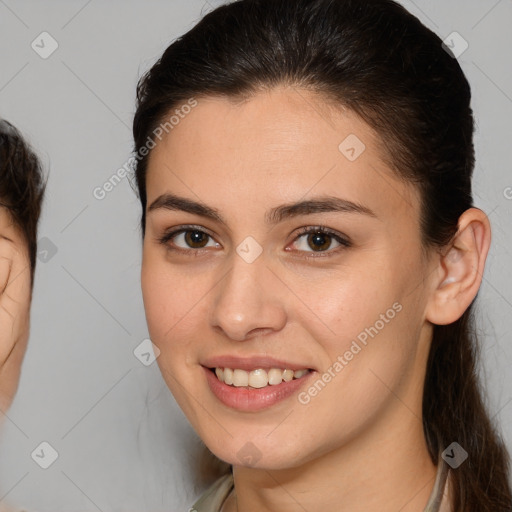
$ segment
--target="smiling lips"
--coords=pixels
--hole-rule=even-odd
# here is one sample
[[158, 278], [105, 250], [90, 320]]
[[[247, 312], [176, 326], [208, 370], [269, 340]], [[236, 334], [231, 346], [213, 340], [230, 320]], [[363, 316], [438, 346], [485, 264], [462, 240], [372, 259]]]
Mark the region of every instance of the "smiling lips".
[[[282, 370], [278, 367], [264, 368], [252, 366], [253, 370], [249, 371], [239, 368], [232, 369], [226, 366], [217, 366], [210, 368], [203, 366], [206, 382], [211, 392], [221, 403], [230, 408], [243, 412], [257, 412], [268, 408], [281, 402], [297, 393], [302, 387], [306, 386], [316, 371], [302, 368], [297, 370], [287, 369]], [[236, 382], [228, 385], [225, 380], [229, 382], [230, 376]], [[292, 371], [294, 376], [289, 381]], [[270, 379], [274, 384], [269, 383]]]
[[293, 395], [308, 382], [317, 371], [306, 363], [296, 363], [266, 356], [238, 357], [229, 355], [208, 358], [201, 362], [204, 370], [208, 386], [217, 399], [228, 407], [247, 412], [256, 412], [272, 406]]

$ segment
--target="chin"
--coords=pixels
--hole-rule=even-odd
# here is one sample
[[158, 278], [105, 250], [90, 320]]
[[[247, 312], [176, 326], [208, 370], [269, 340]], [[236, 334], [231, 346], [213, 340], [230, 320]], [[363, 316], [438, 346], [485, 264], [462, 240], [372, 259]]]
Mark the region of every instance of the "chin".
[[253, 441], [245, 435], [243, 439], [234, 439], [227, 435], [222, 439], [217, 438], [211, 439], [202, 438], [209, 450], [217, 457], [223, 461], [234, 466], [266, 470], [282, 470], [299, 466], [306, 462], [304, 458], [304, 447], [287, 446], [283, 439], [279, 439], [277, 445], [266, 440], [264, 436]]

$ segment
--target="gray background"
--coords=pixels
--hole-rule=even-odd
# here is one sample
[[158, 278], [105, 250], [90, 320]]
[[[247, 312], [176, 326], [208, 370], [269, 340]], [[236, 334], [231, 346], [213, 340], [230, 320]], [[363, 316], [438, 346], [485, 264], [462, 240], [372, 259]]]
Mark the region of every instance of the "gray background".
[[[51, 174], [40, 229], [41, 247], [51, 250], [38, 261], [30, 338], [17, 397], [5, 420], [0, 445], [0, 500], [36, 511], [186, 511], [202, 489], [194, 487], [191, 467], [199, 442], [166, 387], [155, 364], [145, 367], [132, 352], [148, 336], [139, 284], [141, 253], [138, 201], [126, 178], [101, 201], [93, 197], [93, 190], [111, 177], [128, 159], [131, 148], [131, 129], [136, 81], [174, 39], [192, 27], [199, 18], [221, 2], [197, 0], [138, 1], [27, 1], [0, 0], [0, 115], [17, 125], [37, 149]], [[511, 278], [512, 224], [511, 122], [512, 112], [512, 5], [511, 0], [403, 1], [404, 5], [443, 38], [457, 30], [470, 45], [459, 60], [472, 86], [475, 116], [477, 161], [474, 183], [476, 204], [488, 213], [493, 229], [493, 244], [478, 299], [485, 378], [488, 383], [490, 408], [500, 423], [508, 447], [512, 449], [512, 375], [509, 369], [512, 356], [512, 282]], [[45, 440], [60, 454], [46, 471], [37, 466], [30, 454]], [[43, 30], [49, 32], [60, 47], [44, 60], [30, 46]]]

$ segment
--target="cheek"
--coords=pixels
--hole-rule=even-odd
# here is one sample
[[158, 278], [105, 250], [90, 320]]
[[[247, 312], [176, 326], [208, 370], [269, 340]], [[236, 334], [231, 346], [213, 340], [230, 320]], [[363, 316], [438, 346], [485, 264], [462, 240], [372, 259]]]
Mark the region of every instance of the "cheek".
[[167, 331], [172, 328], [174, 317], [177, 313], [174, 304], [180, 304], [179, 300], [181, 292], [181, 283], [173, 282], [169, 275], [168, 271], [159, 259], [150, 250], [145, 250], [142, 263], [141, 276], [141, 287], [147, 323], [151, 338], [154, 343], [162, 349], [164, 339]]
[[189, 345], [194, 327], [197, 329], [197, 311], [200, 304], [191, 291], [197, 288], [201, 283], [196, 283], [196, 288], [190, 282], [197, 279], [188, 279], [171, 272], [168, 264], [159, 257], [144, 255], [141, 273], [141, 286], [148, 329], [151, 340], [158, 348], [160, 352], [157, 362], [163, 377], [175, 398], [182, 409], [190, 413], [191, 408], [184, 389], [193, 390], [196, 384], [194, 380], [196, 373], [191, 373], [187, 363]]
[[383, 278], [383, 271], [373, 272], [367, 265], [364, 269], [360, 270], [353, 267], [345, 272], [333, 272], [330, 276], [328, 271], [308, 276], [308, 279], [298, 279], [293, 285], [293, 289], [298, 298], [297, 307], [301, 302], [307, 306], [307, 317], [299, 314], [299, 306], [295, 311], [298, 321], [311, 332], [313, 339], [322, 340], [332, 354], [347, 350], [352, 340], [367, 328], [375, 324], [379, 320], [380, 315], [391, 309], [388, 316], [395, 317], [395, 312], [392, 307], [397, 298], [396, 289], [389, 285], [390, 280]]
[[376, 274], [368, 268], [363, 272], [352, 272], [348, 275], [329, 280], [313, 280], [314, 285], [306, 286], [305, 282], [296, 288], [297, 295], [311, 308], [306, 318], [296, 311], [296, 319], [305, 330], [309, 331], [309, 337], [317, 342], [317, 348], [321, 353], [322, 372], [331, 372], [325, 377], [336, 384], [328, 385], [331, 389], [337, 388], [351, 391], [355, 403], [367, 403], [360, 394], [372, 389], [374, 394], [381, 389], [384, 394], [389, 393], [378, 377], [391, 385], [396, 384], [406, 367], [411, 365], [416, 347], [418, 313], [411, 302], [411, 297], [403, 293], [404, 283], [382, 269]]
[[[160, 256], [147, 254], [143, 259], [141, 275], [141, 286], [148, 329], [152, 340], [160, 349], [163, 356], [172, 344], [174, 350], [178, 350], [188, 339], [192, 339], [191, 333], [201, 327], [200, 322], [206, 318], [204, 311], [205, 297], [211, 287], [201, 272], [195, 273], [189, 269], [182, 271], [178, 268], [171, 269], [170, 265]], [[178, 347], [178, 340], [185, 340]]]

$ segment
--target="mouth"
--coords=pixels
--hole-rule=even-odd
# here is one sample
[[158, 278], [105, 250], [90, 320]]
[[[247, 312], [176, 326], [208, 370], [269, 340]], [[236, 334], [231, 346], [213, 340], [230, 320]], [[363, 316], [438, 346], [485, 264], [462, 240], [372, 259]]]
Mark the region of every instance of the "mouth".
[[259, 368], [249, 371], [239, 368], [217, 367], [206, 368], [215, 375], [218, 380], [224, 384], [237, 388], [252, 389], [259, 389], [274, 386], [278, 386], [284, 382], [288, 382], [300, 379], [314, 371], [313, 369], [307, 368], [295, 370], [284, 368]]
[[223, 405], [241, 412], [253, 413], [265, 410], [280, 403], [284, 404], [310, 382], [318, 372], [313, 368], [308, 368], [304, 363], [287, 361], [266, 356], [256, 356], [243, 358], [230, 355], [225, 355], [209, 359], [201, 364], [210, 391]]

